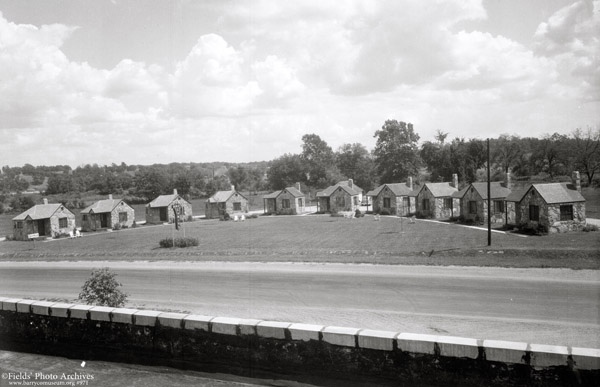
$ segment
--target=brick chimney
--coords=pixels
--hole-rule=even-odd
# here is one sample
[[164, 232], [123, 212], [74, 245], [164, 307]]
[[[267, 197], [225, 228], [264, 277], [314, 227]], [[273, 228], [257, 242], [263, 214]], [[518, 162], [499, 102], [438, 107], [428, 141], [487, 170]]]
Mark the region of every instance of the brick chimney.
[[301, 191], [301, 186], [300, 182], [295, 183], [297, 184], [297, 187], [298, 191], [302, 192]]
[[48, 199], [47, 198], [43, 198], [43, 204], [46, 205], [48, 204]]
[[572, 176], [572, 183], [575, 187], [579, 193], [580, 191], [581, 193], [581, 184], [580, 175], [579, 171], [573, 171]]
[[113, 195], [111, 194], [109, 194], [108, 197], [109, 200], [113, 200]]
[[348, 179], [348, 186], [351, 188], [353, 188], [353, 179]]
[[508, 189], [512, 189], [511, 173], [511, 169], [509, 167], [508, 169], [505, 176], [505, 187]]
[[177, 195], [177, 189], [173, 189], [173, 194], [176, 195]]
[[457, 174], [453, 174], [452, 177], [452, 182], [451, 184], [453, 187], [458, 189], [458, 176]]
[[407, 186], [412, 192], [413, 188], [413, 181], [412, 177], [409, 176], [406, 183]]
[[235, 191], [235, 186], [233, 185], [231, 185], [231, 191]]

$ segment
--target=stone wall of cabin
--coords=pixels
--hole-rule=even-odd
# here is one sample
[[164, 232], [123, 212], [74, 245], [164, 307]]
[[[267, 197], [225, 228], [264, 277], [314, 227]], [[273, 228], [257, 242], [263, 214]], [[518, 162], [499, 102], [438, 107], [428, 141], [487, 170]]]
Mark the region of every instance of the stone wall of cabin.
[[[470, 220], [476, 222], [487, 223], [487, 200], [484, 200], [475, 189], [471, 188], [466, 192], [461, 201], [460, 209], [460, 213], [464, 218], [466, 220]], [[491, 223], [500, 224], [504, 224], [506, 219], [507, 203], [501, 199], [491, 199], [492, 212]], [[495, 201], [498, 200], [504, 202], [504, 212], [494, 212]], [[477, 204], [477, 211], [474, 215], [470, 213], [469, 202], [474, 200]]]
[[269, 199], [264, 199], [265, 203], [265, 209], [266, 213], [275, 213], [276, 211], [276, 202], [275, 198], [267, 198]]
[[[43, 220], [45, 225], [45, 236], [50, 237], [57, 237], [62, 234], [68, 234], [75, 229], [76, 225], [75, 215], [65, 208], [61, 206], [52, 217]], [[13, 235], [16, 240], [28, 240], [28, 234], [39, 233], [38, 224], [38, 220], [28, 221], [23, 219], [21, 228], [17, 227], [17, 221], [13, 221]], [[61, 228], [58, 220], [62, 218], [67, 218], [67, 227]]]
[[[135, 220], [135, 213], [134, 209], [125, 203], [124, 202], [120, 202], [115, 209], [111, 212], [111, 217], [109, 227], [114, 228], [118, 223], [121, 228], [127, 228], [132, 226]], [[127, 220], [122, 222], [119, 221], [120, 217], [119, 214], [123, 212], [127, 213]]]
[[[166, 222], [173, 224], [175, 216], [173, 211], [173, 207], [176, 203], [180, 205], [182, 213], [178, 221], [186, 221], [193, 216], [192, 208], [191, 204], [182, 198], [177, 196], [167, 207], [167, 218]], [[159, 224], [165, 222], [160, 220], [160, 209], [165, 207], [152, 207], [146, 206], [146, 222], [150, 224]]]
[[[330, 202], [330, 212], [354, 211], [358, 208], [360, 203], [358, 202], [359, 196], [357, 195], [351, 195], [342, 188], [338, 188], [331, 194], [329, 198]], [[344, 205], [338, 205], [338, 198], [342, 198], [344, 199], [340, 202]]]
[[[207, 201], [205, 205], [205, 214], [206, 218], [211, 219], [219, 218], [226, 213], [230, 215], [236, 214], [247, 213], [249, 212], [249, 207], [247, 199], [243, 197], [243, 196], [236, 192], [225, 202], [215, 203], [210, 203]], [[241, 210], [234, 210], [234, 204], [239, 202], [240, 204]]]
[[[459, 216], [460, 200], [456, 198], [452, 198], [452, 208], [444, 208], [444, 197], [434, 197], [430, 190], [425, 186], [420, 192], [417, 198], [416, 210], [423, 216], [438, 219], [447, 219], [453, 216]], [[426, 211], [423, 207], [423, 200], [428, 200], [430, 208]]]
[[[546, 227], [549, 232], [565, 232], [578, 230], [585, 225], [586, 221], [585, 210], [585, 202], [574, 202], [551, 204], [547, 204], [535, 189], [531, 189], [524, 197], [517, 206], [517, 218], [519, 222], [518, 225], [522, 227], [535, 227], [539, 225]], [[573, 205], [573, 220], [565, 221], [560, 221], [560, 205]], [[539, 206], [539, 221], [533, 221], [529, 219], [529, 205], [535, 205]]]
[[[305, 202], [304, 198], [298, 198], [293, 195], [286, 190], [285, 190], [276, 198], [277, 214], [284, 214], [290, 212], [290, 214], [300, 214], [304, 213], [304, 202]], [[283, 209], [283, 200], [287, 198], [290, 202], [290, 209]], [[300, 204], [298, 199], [302, 199]]]

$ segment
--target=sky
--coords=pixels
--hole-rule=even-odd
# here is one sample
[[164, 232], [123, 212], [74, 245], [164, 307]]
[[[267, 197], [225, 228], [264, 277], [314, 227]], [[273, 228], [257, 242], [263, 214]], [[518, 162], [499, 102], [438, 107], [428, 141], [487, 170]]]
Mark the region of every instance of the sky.
[[600, 127], [600, 1], [580, 0], [293, 0], [111, 0], [0, 0], [0, 165], [19, 166], [25, 165], [140, 164], [217, 161], [240, 162], [271, 160], [287, 153], [300, 153], [303, 134], [316, 133], [335, 150], [346, 143], [360, 143], [372, 150], [375, 144], [374, 133], [389, 119], [412, 123], [422, 142], [432, 140], [437, 130], [449, 133], [449, 138], [487, 138], [504, 134], [538, 137], [556, 132], [568, 135], [575, 129]]

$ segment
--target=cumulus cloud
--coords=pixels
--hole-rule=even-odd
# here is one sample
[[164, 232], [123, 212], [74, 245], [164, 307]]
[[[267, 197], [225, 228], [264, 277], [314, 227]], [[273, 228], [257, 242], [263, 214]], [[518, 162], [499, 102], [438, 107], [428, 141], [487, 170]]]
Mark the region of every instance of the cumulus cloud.
[[600, 1], [580, 0], [567, 7], [562, 8], [550, 17], [547, 21], [540, 24], [535, 32], [535, 48], [538, 55], [551, 58], [557, 62], [567, 75], [566, 80], [570, 80], [569, 76], [574, 78], [576, 82], [581, 82], [586, 91], [585, 95], [588, 100], [600, 100], [600, 92], [597, 86], [600, 82], [600, 58], [598, 54], [600, 50]]

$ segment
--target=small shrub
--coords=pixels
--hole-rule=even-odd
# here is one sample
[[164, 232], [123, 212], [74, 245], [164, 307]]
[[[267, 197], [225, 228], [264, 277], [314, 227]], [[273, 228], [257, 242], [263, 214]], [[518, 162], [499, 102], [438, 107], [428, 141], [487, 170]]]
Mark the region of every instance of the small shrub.
[[8, 234], [5, 236], [5, 240], [8, 241], [13, 241], [15, 240], [14, 235], [10, 234]]
[[123, 227], [122, 226], [120, 223], [116, 223], [114, 224], [112, 229], [115, 230], [119, 230]]
[[250, 214], [245, 217], [248, 219], [254, 219], [258, 218], [258, 214]]
[[583, 232], [593, 232], [598, 231], [598, 226], [591, 224], [586, 224], [582, 229]]
[[380, 215], [387, 216], [385, 215], [390, 215], [390, 212], [386, 210], [382, 210], [381, 212], [380, 210]]
[[183, 248], [187, 247], [198, 246], [199, 242], [197, 238], [188, 237], [182, 238], [175, 238], [173, 241], [173, 238], [168, 237], [163, 239], [159, 243], [160, 247], [165, 248], [172, 248], [174, 243], [176, 247]]
[[138, 226], [137, 222], [134, 220], [131, 226], [131, 228], [137, 228]]
[[68, 233], [60, 232], [62, 233], [57, 233], [53, 235], [53, 238], [56, 239], [71, 237], [70, 236]]
[[458, 218], [458, 222], [463, 223], [465, 223], [465, 219], [464, 215], [461, 214]]
[[459, 217], [453, 216], [449, 218], [449, 221], [452, 222], [457, 222], [459, 219]]
[[356, 209], [355, 212], [355, 217], [357, 218], [364, 217], [364, 214], [359, 210], [361, 209]]
[[115, 278], [117, 274], [110, 272], [108, 267], [100, 269], [94, 269], [91, 274], [90, 278], [85, 282], [79, 295], [79, 299], [91, 305], [114, 307], [120, 307], [124, 306], [128, 295], [120, 290], [121, 285]]
[[186, 219], [186, 221], [190, 222], [193, 221], [193, 217], [192, 215], [188, 215]]
[[221, 218], [220, 216], [220, 220], [227, 221], [229, 221], [231, 218], [229, 214], [230, 213], [225, 212]]

